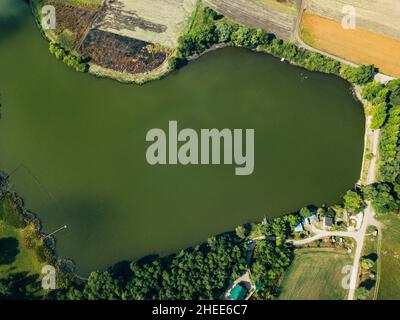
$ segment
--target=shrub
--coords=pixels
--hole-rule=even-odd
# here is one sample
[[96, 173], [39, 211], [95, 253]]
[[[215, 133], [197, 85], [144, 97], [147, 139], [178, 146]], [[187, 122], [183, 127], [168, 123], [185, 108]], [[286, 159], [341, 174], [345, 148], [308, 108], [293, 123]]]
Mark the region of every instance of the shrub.
[[341, 75], [347, 80], [352, 83], [359, 84], [357, 85], [365, 84], [373, 80], [375, 73], [375, 69], [374, 65], [369, 65], [367, 66], [363, 65], [359, 67], [353, 67], [346, 65], [342, 67], [341, 71]]
[[49, 50], [57, 59], [62, 60], [64, 59], [66, 55], [66, 51], [60, 46], [56, 43], [54, 42], [50, 42], [49, 46]]
[[35, 231], [29, 228], [23, 231], [22, 238], [22, 246], [27, 249], [34, 249], [36, 246], [36, 236]]
[[223, 24], [218, 24], [215, 29], [216, 36], [216, 40], [220, 43], [224, 43], [232, 41], [231, 40], [231, 36], [234, 30], [233, 26], [229, 24], [225, 23], [221, 23]]
[[39, 245], [36, 250], [36, 254], [40, 262], [44, 263], [46, 262], [51, 263], [53, 259], [53, 255], [50, 249], [44, 245]]
[[88, 66], [87, 64], [83, 62], [83, 58], [80, 56], [76, 56], [72, 54], [69, 54], [63, 58], [63, 62], [67, 64], [69, 66], [75, 69], [76, 71], [81, 72], [83, 73], [88, 71]]
[[362, 88], [361, 94], [362, 98], [367, 100], [371, 102], [376, 98], [379, 92], [383, 89], [383, 85], [377, 82], [373, 81], [364, 85]]
[[70, 52], [63, 48], [58, 44], [54, 42], [50, 42], [49, 49], [49, 50], [57, 59], [61, 60], [69, 66], [75, 69], [76, 71], [81, 72], [87, 72], [89, 68], [88, 64], [84, 61], [83, 57], [79, 55], [76, 55]]
[[219, 20], [223, 18], [224, 17], [223, 15], [218, 13], [214, 10], [208, 7], [204, 8], [204, 17], [207, 22], [210, 19], [215, 20]]
[[378, 92], [376, 96], [373, 100], [373, 104], [378, 104], [384, 102], [388, 102], [390, 101], [389, 97], [390, 93], [390, 89], [385, 87], [380, 91]]
[[347, 211], [353, 214], [355, 214], [359, 212], [365, 208], [365, 202], [361, 195], [354, 191], [350, 190], [345, 194], [344, 199], [344, 206]]
[[393, 182], [400, 173], [400, 155], [399, 151], [400, 123], [400, 106], [398, 106], [390, 109], [388, 118], [386, 123], [381, 132], [381, 136], [379, 148], [380, 160], [379, 159], [380, 180], [382, 181]]
[[173, 56], [175, 57], [171, 57], [168, 62], [169, 63], [169, 67], [173, 70], [179, 69], [186, 65], [188, 62], [189, 61], [185, 58], [179, 57]]
[[386, 120], [387, 114], [387, 104], [384, 102], [381, 103], [374, 107], [372, 116], [371, 127], [373, 129], [378, 129], [382, 127]]
[[400, 79], [395, 79], [397, 80], [392, 80], [392, 81], [388, 83], [387, 88], [390, 91], [389, 98], [390, 103], [395, 106], [400, 105]]
[[20, 212], [19, 208], [9, 199], [4, 199], [0, 200], [0, 219], [4, 221], [7, 225], [17, 228], [24, 228], [26, 225], [22, 212]]

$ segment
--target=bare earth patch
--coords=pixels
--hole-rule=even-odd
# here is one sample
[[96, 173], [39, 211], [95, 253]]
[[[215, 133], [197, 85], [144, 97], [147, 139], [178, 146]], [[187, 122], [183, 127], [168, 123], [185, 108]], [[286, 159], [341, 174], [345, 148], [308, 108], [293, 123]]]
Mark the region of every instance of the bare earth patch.
[[340, 57], [347, 59], [358, 64], [373, 64], [379, 68], [381, 72], [396, 77], [400, 77], [400, 41], [393, 38], [359, 28], [354, 30], [344, 30], [339, 22], [312, 14], [304, 14], [302, 21], [302, 25], [303, 33], [307, 34], [307, 39], [303, 40], [310, 42], [309, 44], [319, 49]]
[[121, 35], [171, 48], [176, 47], [178, 39], [185, 27], [189, 18], [194, 10], [196, 5], [196, 0], [108, 0], [102, 8], [102, 16], [96, 21], [95, 28]]
[[351, 5], [356, 9], [357, 27], [363, 29], [385, 35], [394, 38], [400, 39], [400, 0], [322, 0], [306, 0], [307, 10], [314, 14], [335, 20], [340, 22], [344, 15], [342, 11], [344, 5]]
[[264, 4], [260, 3], [256, 0], [203, 0], [204, 3], [232, 20], [250, 27], [263, 29], [270, 33], [274, 34], [278, 37], [285, 40], [291, 39], [295, 26], [296, 20], [296, 16], [292, 14], [288, 14], [274, 9], [272, 7], [268, 7]]
[[121, 72], [136, 73], [144, 73], [157, 68], [164, 62], [169, 52], [158, 48], [153, 44], [139, 40], [96, 29], [92, 29], [86, 37], [79, 51], [83, 56], [90, 57], [92, 62], [99, 66]]

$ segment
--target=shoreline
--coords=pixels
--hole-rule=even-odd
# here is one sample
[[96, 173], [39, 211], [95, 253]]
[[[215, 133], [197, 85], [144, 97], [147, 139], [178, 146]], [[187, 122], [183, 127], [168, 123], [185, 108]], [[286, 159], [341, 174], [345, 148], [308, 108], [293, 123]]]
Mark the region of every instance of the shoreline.
[[[94, 66], [96, 71], [98, 67], [99, 72], [97, 74], [96, 72], [92, 73], [92, 66], [89, 71], [90, 74], [100, 78], [109, 78], [124, 83], [130, 83], [143, 84], [150, 81], [158, 80], [167, 76], [174, 71], [168, 68], [165, 71], [165, 64], [169, 64], [168, 63], [167, 59], [160, 68], [157, 69], [161, 69], [162, 73], [158, 74], [152, 79], [150, 74], [154, 71], [144, 74], [150, 77], [142, 80], [144, 82], [126, 81], [120, 80], [107, 75], [107, 71], [108, 69], [103, 68], [99, 66]], [[193, 61], [208, 53], [222, 48], [229, 47], [239, 47], [237, 46], [233, 46], [226, 43], [221, 43], [213, 45], [200, 54], [191, 56], [187, 58], [188, 62]], [[26, 219], [29, 215], [33, 215], [39, 222], [37, 232], [38, 238], [42, 238], [46, 235], [41, 232], [41, 223], [40, 219], [37, 214], [35, 214], [26, 209], [27, 208], [22, 207], [23, 211], [27, 213]], [[57, 260], [71, 262], [75, 268], [75, 263], [71, 260], [64, 260], [60, 258], [57, 254], [56, 247], [56, 240], [52, 237], [47, 239], [51, 239], [54, 243], [54, 248], [50, 248], [54, 251], [54, 258]], [[50, 40], [40, 25], [35, 14], [34, 15], [37, 26], [42, 34], [46, 41]], [[282, 58], [278, 55], [275, 55], [263, 48], [259, 47], [251, 51], [267, 53], [277, 58]], [[361, 180], [364, 167], [364, 163], [366, 162], [366, 146], [367, 148], [366, 141], [364, 143], [364, 151], [361, 172], [360, 178]], [[307, 70], [307, 69], [298, 64], [292, 62], [292, 61], [286, 59], [284, 60], [288, 62], [293, 66], [300, 67]], [[352, 84], [346, 80], [350, 84], [351, 84], [356, 93], [360, 88]], [[365, 111], [366, 106], [360, 97], [358, 99], [363, 106]], [[74, 272], [73, 274], [78, 278], [80, 277]], [[367, 125], [365, 135], [367, 137]], [[23, 206], [23, 198], [20, 198], [22, 202]], [[106, 73], [106, 74], [101, 74], [102, 71]], [[368, 116], [365, 114], [366, 120]], [[314, 72], [321, 72], [319, 71], [311, 71]], [[114, 70], [109, 72], [115, 72]], [[340, 75], [339, 77], [343, 79]]]

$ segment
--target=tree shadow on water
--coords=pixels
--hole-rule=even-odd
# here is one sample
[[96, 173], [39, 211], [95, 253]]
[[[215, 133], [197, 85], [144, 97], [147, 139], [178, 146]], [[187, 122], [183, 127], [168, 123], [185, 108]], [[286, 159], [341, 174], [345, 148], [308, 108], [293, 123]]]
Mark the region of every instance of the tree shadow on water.
[[18, 244], [18, 240], [16, 238], [10, 237], [6, 237], [8, 238], [1, 238], [0, 241], [0, 265], [10, 264], [14, 262], [16, 257], [19, 252]]
[[9, 36], [16, 32], [21, 28], [22, 24], [25, 19], [29, 18], [34, 19], [30, 11], [29, 0], [0, 0], [0, 43], [4, 40]]

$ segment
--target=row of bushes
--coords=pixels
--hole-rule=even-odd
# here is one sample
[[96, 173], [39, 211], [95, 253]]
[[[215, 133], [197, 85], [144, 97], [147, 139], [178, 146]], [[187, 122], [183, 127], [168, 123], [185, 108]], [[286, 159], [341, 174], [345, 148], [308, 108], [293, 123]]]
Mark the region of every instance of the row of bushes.
[[[218, 20], [213, 19], [213, 15], [209, 15], [204, 23], [193, 28], [179, 39], [179, 48], [177, 54], [170, 59], [170, 68], [175, 69], [179, 68], [187, 63], [187, 58], [191, 56], [201, 54], [207, 49], [216, 44], [226, 44], [232, 46], [263, 50], [275, 56], [284, 58], [292, 63], [303, 67], [309, 70], [339, 75], [352, 83], [359, 84], [364, 84], [373, 80], [375, 73], [375, 69], [373, 65], [357, 67], [357, 68], [342, 64], [335, 60], [315, 52], [311, 52], [292, 43], [275, 38], [275, 36], [260, 29], [253, 29], [218, 18]], [[209, 8], [205, 8], [202, 14], [207, 16]]]
[[73, 53], [65, 49], [58, 44], [54, 42], [50, 42], [49, 46], [49, 50], [55, 57], [74, 69], [79, 72], [86, 72], [89, 70], [89, 66], [86, 61], [82, 56], [73, 54]]
[[370, 82], [362, 87], [361, 96], [372, 104], [372, 116], [371, 129], [377, 129], [381, 128], [381, 132], [379, 150], [379, 182], [363, 188], [363, 195], [365, 199], [371, 201], [372, 205], [376, 211], [380, 213], [393, 212], [399, 212], [400, 208], [400, 148], [399, 144], [400, 140], [400, 79], [391, 81], [386, 85], [375, 82]]
[[381, 133], [379, 150], [380, 154], [379, 161], [379, 180], [382, 182], [393, 183], [395, 184], [400, 183], [399, 179], [400, 171], [400, 148], [399, 144], [400, 140], [400, 79], [391, 81], [385, 85], [375, 82], [367, 83], [362, 89], [361, 94], [362, 98], [366, 99], [373, 105], [372, 114], [372, 119], [371, 128], [374, 129], [382, 128]]
[[380, 180], [384, 182], [395, 182], [398, 177], [400, 173], [400, 149], [399, 145], [400, 129], [400, 105], [390, 109], [387, 122], [383, 128], [381, 132], [381, 138], [379, 150], [380, 154], [379, 168], [380, 170]]
[[381, 128], [385, 122], [387, 117], [387, 113], [388, 107], [387, 103], [383, 102], [374, 107], [372, 114], [371, 128], [375, 130]]

